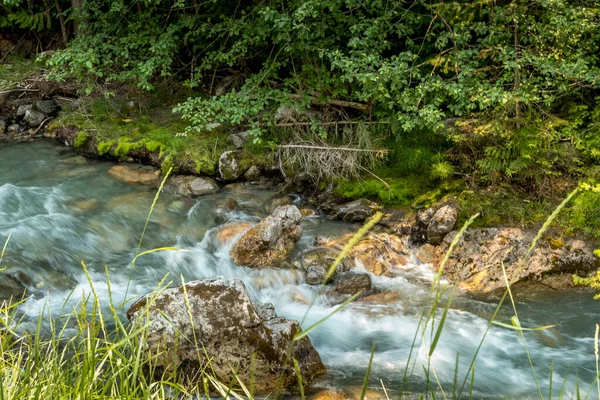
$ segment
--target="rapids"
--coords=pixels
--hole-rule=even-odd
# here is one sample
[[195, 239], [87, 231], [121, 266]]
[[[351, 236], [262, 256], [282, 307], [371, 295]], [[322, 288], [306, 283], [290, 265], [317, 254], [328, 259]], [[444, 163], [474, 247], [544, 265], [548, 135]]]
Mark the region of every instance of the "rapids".
[[[141, 250], [170, 246], [188, 250], [155, 253], [140, 257], [132, 271], [131, 264], [155, 193], [153, 189], [119, 182], [107, 173], [113, 163], [85, 159], [54, 143], [39, 141], [25, 144], [2, 144], [0, 148], [0, 245], [11, 235], [0, 275], [0, 280], [16, 275], [32, 295], [19, 309], [25, 317], [20, 329], [31, 329], [41, 311], [59, 317], [91, 291], [80, 262], [86, 262], [94, 287], [104, 304], [108, 303], [107, 266], [115, 302], [123, 301], [126, 291], [130, 301], [153, 290], [163, 278], [176, 284], [187, 281], [220, 275], [242, 279], [254, 300], [274, 303], [278, 315], [303, 321], [309, 303], [316, 294], [316, 288], [304, 283], [302, 273], [292, 270], [251, 270], [234, 265], [229, 254], [230, 245], [220, 246], [215, 236], [218, 226], [226, 221], [258, 222], [267, 212], [265, 207], [277, 193], [257, 186], [231, 185], [215, 194], [191, 200], [163, 193], [150, 219]], [[398, 296], [385, 304], [371, 304], [358, 301], [332, 316], [309, 335], [329, 371], [317, 384], [320, 388], [361, 387], [371, 354], [372, 343], [376, 343], [369, 386], [380, 391], [382, 382], [391, 393], [398, 390], [433, 275], [431, 265], [421, 265], [415, 259], [394, 278], [373, 277], [374, 287], [397, 292]], [[548, 397], [550, 366], [554, 362], [553, 385], [555, 397], [566, 379], [565, 398], [574, 397], [577, 383], [584, 394], [595, 396], [594, 328], [600, 317], [600, 311], [590, 292], [536, 292], [518, 296], [517, 305], [522, 326], [556, 325], [547, 331], [526, 333], [527, 343], [544, 396]], [[479, 398], [539, 398], [524, 347], [513, 330], [493, 325], [482, 347], [476, 362], [474, 397]], [[454, 300], [432, 360], [432, 367], [450, 398], [456, 367], [461, 382], [497, 304], [458, 294]], [[355, 231], [360, 226], [314, 217], [303, 219], [304, 234], [297, 247], [298, 252], [313, 247], [313, 236], [336, 236]], [[336, 306], [325, 296], [320, 296], [302, 324], [305, 328], [334, 310]], [[411, 391], [424, 391], [423, 365], [427, 364], [425, 350], [418, 350]], [[242, 209], [223, 215], [214, 211], [227, 198], [236, 198]], [[498, 319], [508, 322], [511, 314], [507, 302]]]

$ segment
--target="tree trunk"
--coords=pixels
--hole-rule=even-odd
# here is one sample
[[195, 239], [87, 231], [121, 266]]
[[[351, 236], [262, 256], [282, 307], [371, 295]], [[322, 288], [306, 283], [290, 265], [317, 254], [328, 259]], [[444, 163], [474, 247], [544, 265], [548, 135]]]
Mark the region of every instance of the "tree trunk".
[[81, 14], [82, 0], [71, 0], [71, 4], [73, 9], [72, 11], [74, 16], [73, 19], [73, 30], [76, 37], [79, 35]]
[[47, 29], [51, 29], [52, 22], [51, 17], [51, 12], [48, 0], [43, 0], [44, 9], [45, 9], [44, 13], [46, 18], [46, 27]]
[[67, 29], [65, 23], [64, 17], [62, 14], [62, 9], [60, 5], [60, 0], [55, 0], [55, 4], [57, 12], [63, 40], [63, 44], [66, 45], [68, 40], [68, 36]]

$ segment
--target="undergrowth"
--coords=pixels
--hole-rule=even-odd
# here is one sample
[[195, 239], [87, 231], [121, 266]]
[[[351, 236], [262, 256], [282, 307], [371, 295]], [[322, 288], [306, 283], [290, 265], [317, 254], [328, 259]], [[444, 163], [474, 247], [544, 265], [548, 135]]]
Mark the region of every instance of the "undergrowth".
[[[156, 97], [146, 96], [150, 101], [142, 105], [130, 104], [127, 101], [103, 98], [84, 98], [76, 108], [64, 110], [52, 123], [50, 130], [65, 127], [76, 129], [78, 133], [75, 142], [75, 148], [81, 148], [91, 140], [99, 155], [114, 157], [123, 161], [136, 152], [155, 153], [164, 173], [172, 167], [176, 170], [185, 168], [185, 172], [193, 172], [198, 174], [213, 175], [217, 173], [219, 156], [225, 151], [233, 149], [228, 140], [229, 132], [224, 129], [216, 129], [199, 135], [187, 136], [181, 135], [185, 130], [186, 125], [177, 114], [172, 113], [167, 106], [154, 104]], [[264, 150], [250, 146], [242, 152], [247, 163], [264, 163]]]
[[31, 74], [39, 71], [44, 67], [43, 63], [38, 63], [15, 56], [9, 56], [0, 63], [0, 86], [1, 90], [9, 90], [14, 88]]

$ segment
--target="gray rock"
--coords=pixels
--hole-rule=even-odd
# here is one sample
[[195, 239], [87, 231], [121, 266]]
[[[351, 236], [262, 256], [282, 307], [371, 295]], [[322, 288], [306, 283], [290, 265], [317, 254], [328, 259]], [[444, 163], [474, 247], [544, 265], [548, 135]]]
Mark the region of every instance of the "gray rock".
[[259, 180], [262, 175], [262, 172], [260, 168], [254, 165], [253, 165], [244, 173], [244, 177], [246, 180], [251, 182]]
[[327, 273], [327, 269], [320, 265], [311, 265], [306, 268], [305, 273], [305, 280], [307, 284], [314, 285], [320, 285], [325, 279]]
[[49, 99], [50, 100], [40, 100], [35, 102], [34, 105], [34, 109], [41, 112], [47, 116], [50, 116], [54, 114], [58, 111], [58, 106], [53, 100]]
[[285, 206], [292, 205], [293, 203], [293, 199], [289, 196], [279, 196], [272, 198], [270, 202], [266, 204], [265, 211], [270, 214], [271, 213], [276, 209], [281, 206]]
[[458, 218], [458, 213], [457, 208], [451, 205], [445, 205], [437, 210], [430, 221], [427, 230], [427, 238], [430, 244], [436, 245], [441, 243], [446, 235], [453, 230]]
[[242, 149], [244, 146], [244, 141], [241, 137], [236, 134], [230, 134], [228, 138], [229, 142], [237, 149]]
[[[301, 263], [302, 268], [305, 270], [306, 277], [306, 281], [308, 284], [317, 285], [322, 283], [328, 271], [340, 252], [339, 250], [333, 248], [323, 247], [322, 247], [308, 251], [302, 254]], [[354, 267], [353, 260], [349, 257], [345, 257], [330, 279], [334, 279], [338, 273], [347, 271]]]
[[287, 259], [301, 235], [302, 229], [300, 225], [300, 221], [302, 217], [297, 207], [293, 206], [282, 206], [275, 209], [273, 213], [261, 221], [241, 238], [231, 250], [231, 254], [234, 262], [239, 265], [257, 268], [277, 267], [281, 266]]
[[194, 196], [198, 196], [206, 194], [213, 193], [219, 189], [217, 183], [213, 180], [209, 178], [196, 178], [191, 182], [190, 187], [191, 191]]
[[241, 156], [239, 152], [235, 151], [227, 151], [222, 154], [219, 159], [219, 171], [221, 179], [225, 181], [232, 181], [237, 179], [246, 171], [243, 171], [240, 164], [240, 160]]
[[334, 214], [336, 218], [350, 222], [360, 222], [365, 220], [370, 217], [381, 208], [378, 203], [365, 199], [360, 199], [337, 206], [334, 209]]
[[6, 131], [7, 124], [6, 123], [4, 120], [0, 119], [0, 135], [4, 134]]
[[23, 120], [32, 127], [37, 127], [42, 124], [43, 121], [47, 118], [46, 115], [41, 112], [34, 110], [27, 110], [24, 115]]
[[17, 117], [21, 117], [25, 115], [26, 111], [29, 111], [33, 109], [33, 104], [26, 104], [18, 107], [16, 114]]
[[186, 197], [199, 196], [214, 193], [219, 189], [218, 184], [213, 180], [209, 178], [192, 176], [175, 176], [170, 178], [168, 184], [175, 192], [181, 196], [188, 196]]
[[433, 217], [437, 210], [437, 208], [435, 207], [429, 207], [431, 208], [423, 209], [418, 211], [416, 217], [416, 223], [419, 228], [427, 229]]
[[350, 272], [341, 273], [335, 280], [333, 284], [334, 286], [332, 292], [341, 295], [353, 295], [360, 292], [362, 296], [369, 293], [371, 289], [371, 279], [369, 274], [365, 273]]
[[[152, 301], [152, 295], [148, 295], [135, 302], [127, 312], [128, 318], [138, 325], [149, 324], [148, 333], [144, 340], [144, 352], [153, 356], [162, 373], [169, 373], [176, 367], [190, 379], [197, 380], [199, 371], [205, 366], [209, 357], [211, 370], [222, 383], [234, 380], [232, 366], [240, 366], [235, 370], [242, 382], [249, 383], [253, 373], [256, 393], [263, 394], [278, 388], [291, 389], [298, 384], [292, 360], [288, 358], [289, 351], [298, 364], [306, 387], [326, 370], [318, 354], [307, 336], [294, 343], [294, 335], [302, 329], [297, 322], [277, 317], [272, 305], [256, 305], [252, 303], [242, 281], [234, 279], [214, 278], [189, 283], [184, 287], [167, 288]], [[249, 367], [255, 354], [254, 371]]]
[[12, 301], [17, 301], [21, 299], [26, 291], [25, 287], [18, 279], [13, 276], [9, 274], [4, 272], [0, 272], [0, 306], [5, 302], [7, 302], [12, 299]]

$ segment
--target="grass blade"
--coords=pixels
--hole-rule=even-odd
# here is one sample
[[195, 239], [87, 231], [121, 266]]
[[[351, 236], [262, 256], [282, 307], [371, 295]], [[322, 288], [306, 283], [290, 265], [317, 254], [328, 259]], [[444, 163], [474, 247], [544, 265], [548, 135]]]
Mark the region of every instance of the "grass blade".
[[360, 399], [363, 400], [365, 399], [367, 389], [370, 376], [371, 370], [376, 344], [374, 343], [373, 342], [372, 346], [370, 358], [369, 362], [365, 376], [361, 393], [361, 395]]

